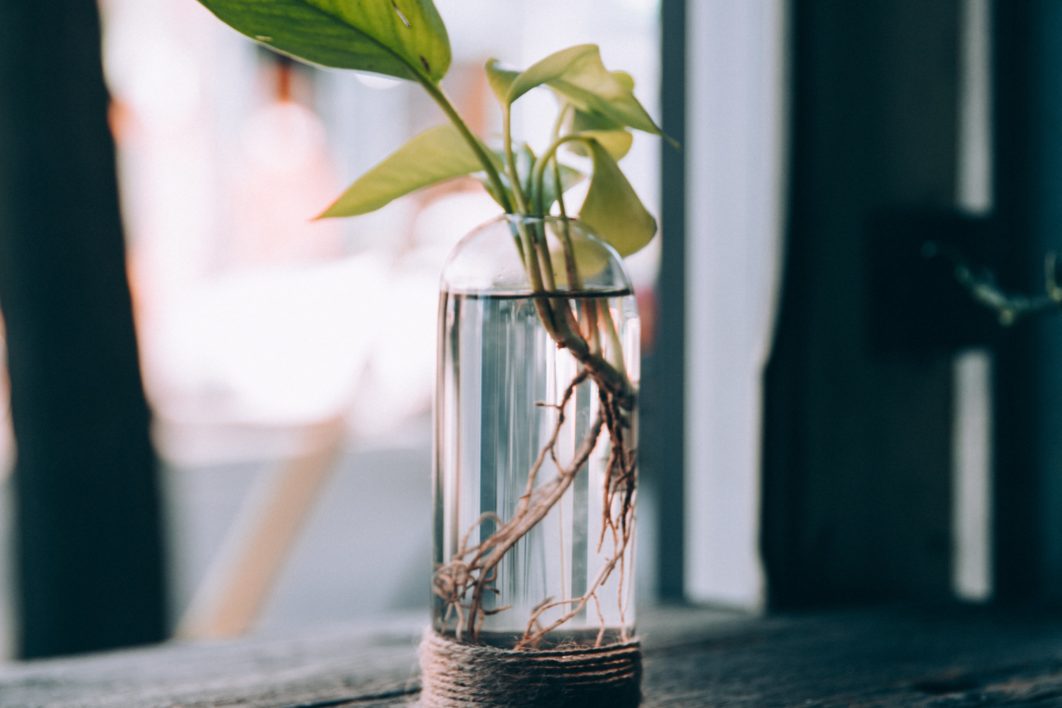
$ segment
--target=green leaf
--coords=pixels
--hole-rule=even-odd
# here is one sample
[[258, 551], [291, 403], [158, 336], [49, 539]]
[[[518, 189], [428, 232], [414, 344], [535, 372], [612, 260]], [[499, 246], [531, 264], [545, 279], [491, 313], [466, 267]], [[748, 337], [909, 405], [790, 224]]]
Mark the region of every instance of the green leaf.
[[579, 218], [623, 256], [637, 252], [651, 241], [656, 232], [656, 222], [652, 215], [647, 211], [616, 162], [605, 148], [595, 140], [589, 143], [594, 164], [594, 171], [587, 196], [581, 208]]
[[[593, 134], [618, 162], [629, 152], [633, 142], [633, 136], [625, 129], [624, 125], [612, 119], [599, 114], [585, 112], [574, 107], [560, 95], [559, 97], [570, 116], [566, 122], [566, 133], [574, 133]], [[613, 71], [612, 76], [630, 90], [634, 89], [634, 79], [627, 72]], [[578, 155], [589, 156], [589, 149], [581, 142], [572, 142], [565, 145]]]
[[658, 135], [662, 132], [625, 82], [606, 70], [595, 47], [595, 52], [573, 67], [561, 77], [550, 82], [550, 87], [563, 96], [581, 112], [609, 119], [621, 125]]
[[632, 75], [627, 72], [620, 70], [614, 70], [610, 72], [615, 79], [626, 87], [629, 91], [633, 91], [635, 87], [635, 81]]
[[[603, 146], [616, 161], [621, 160], [629, 151], [633, 142], [633, 135], [628, 130], [602, 127], [593, 117], [577, 112], [572, 122], [571, 132], [591, 137]], [[564, 144], [575, 153], [584, 156], [591, 156], [591, 151], [584, 142], [575, 141]]]
[[427, 130], [415, 137], [356, 180], [342, 195], [317, 218], [342, 217], [366, 214], [382, 207], [395, 199], [427, 186], [482, 170], [483, 166], [456, 128], [448, 124]]
[[512, 103], [529, 91], [539, 86], [558, 79], [572, 66], [585, 60], [588, 56], [599, 51], [596, 45], [587, 44], [574, 46], [554, 53], [537, 62], [514, 78], [511, 82], [508, 93], [505, 98], [505, 102]]
[[215, 15], [241, 33], [280, 52], [305, 61], [331, 67], [367, 71], [408, 79], [423, 76], [437, 83], [445, 74], [451, 63], [451, 51], [445, 26], [431, 0], [199, 0]]
[[619, 126], [632, 128], [658, 135], [662, 132], [633, 94], [633, 82], [628, 74], [610, 71], [605, 68], [597, 45], [587, 44], [564, 49], [541, 60], [514, 78], [511, 82], [506, 99], [510, 104], [535, 87], [546, 84], [579, 111], [613, 122]]
[[507, 99], [513, 82], [519, 74], [517, 70], [504, 66], [496, 59], [491, 58], [487, 63], [485, 67], [485, 71], [491, 88], [498, 100], [503, 105], [507, 105], [511, 102]]

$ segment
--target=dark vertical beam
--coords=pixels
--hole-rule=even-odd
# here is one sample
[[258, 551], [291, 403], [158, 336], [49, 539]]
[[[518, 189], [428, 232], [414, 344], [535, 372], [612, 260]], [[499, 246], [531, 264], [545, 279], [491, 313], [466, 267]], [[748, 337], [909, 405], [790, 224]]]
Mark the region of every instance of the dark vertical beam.
[[[1062, 600], [1062, 365], [1062, 326], [1056, 318], [1046, 316], [1014, 328], [997, 349], [994, 386], [995, 472], [994, 554], [996, 596], [1002, 601]], [[994, 97], [995, 201], [999, 221], [1007, 238], [1009, 260], [1001, 276], [1010, 286], [1030, 290], [1041, 288], [1045, 253], [1062, 248], [1062, 72], [1062, 4], [1054, 0], [1022, 0], [994, 3]]]
[[[686, 225], [685, 202], [685, 163], [682, 151], [663, 144], [661, 168], [661, 216], [662, 256], [657, 284], [659, 321], [654, 345], [653, 358], [645, 386], [646, 428], [642, 448], [646, 461], [647, 483], [651, 485], [657, 502], [659, 523], [657, 548], [658, 568], [657, 587], [660, 599], [681, 601], [684, 595], [684, 529], [683, 510], [685, 370], [685, 241]], [[685, 140], [686, 80], [686, 0], [661, 0], [661, 111], [663, 131], [682, 144]]]
[[165, 633], [161, 527], [156, 485], [156, 459], [149, 440], [149, 417], [139, 374], [117, 194], [114, 148], [106, 121], [108, 99], [101, 70], [99, 22], [96, 3], [77, 0], [41, 3], [30, 0], [0, 2], [0, 298], [6, 323], [13, 420], [18, 453], [15, 478], [20, 653], [24, 658], [64, 654], [161, 640]]
[[854, 3], [847, 0], [794, 0], [791, 5], [792, 59], [792, 143], [785, 270], [780, 316], [765, 381], [762, 543], [771, 606], [788, 607], [909, 597], [950, 597], [951, 362], [947, 356], [891, 357], [872, 351], [869, 341], [868, 222], [879, 209], [911, 206], [952, 207], [956, 191], [960, 14], [957, 0]]

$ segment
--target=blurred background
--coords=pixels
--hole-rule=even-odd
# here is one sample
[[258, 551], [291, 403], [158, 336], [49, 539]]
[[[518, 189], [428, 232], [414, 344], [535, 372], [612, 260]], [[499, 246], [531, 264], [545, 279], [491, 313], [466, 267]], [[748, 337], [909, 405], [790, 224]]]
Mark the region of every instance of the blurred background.
[[[954, 277], [960, 260], [1011, 292], [1042, 292], [1044, 258], [1062, 229], [1062, 42], [1062, 3], [1055, 0], [607, 0], [436, 0], [454, 47], [454, 65], [444, 85], [475, 130], [491, 136], [500, 121], [480, 69], [491, 55], [521, 67], [562, 46], [599, 42], [606, 65], [632, 73], [637, 94], [682, 149], [641, 136], [623, 165], [649, 208], [660, 216], [662, 239], [629, 262], [644, 321], [638, 559], [641, 604], [708, 603], [753, 612], [897, 601], [1026, 604], [1062, 600], [1062, 477], [1058, 475], [1061, 376], [1052, 367], [1062, 341], [1049, 316], [1005, 328]], [[312, 69], [276, 59], [225, 27], [192, 0], [104, 0], [48, 10], [26, 0], [0, 6], [0, 290], [8, 368], [0, 429], [3, 574], [0, 578], [0, 635], [6, 656], [44, 656], [161, 640], [167, 636], [226, 637], [352, 622], [424, 623], [428, 604], [432, 385], [438, 272], [455, 240], [496, 212], [477, 184], [460, 182], [424, 191], [368, 216], [342, 221], [310, 220], [358, 174], [442, 116], [416, 88], [389, 79]], [[521, 102], [515, 132], [539, 143], [551, 121], [551, 99], [537, 96]]]

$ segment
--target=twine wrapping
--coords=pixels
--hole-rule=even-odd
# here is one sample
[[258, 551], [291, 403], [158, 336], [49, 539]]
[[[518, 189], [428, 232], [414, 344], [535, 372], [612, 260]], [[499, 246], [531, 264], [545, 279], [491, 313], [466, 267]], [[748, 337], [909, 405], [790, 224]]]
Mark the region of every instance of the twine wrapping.
[[422, 684], [420, 704], [423, 708], [538, 706], [564, 707], [605, 705], [616, 708], [638, 705], [640, 701], [641, 659], [640, 644], [637, 640], [595, 648], [556, 648], [544, 650], [516, 650], [455, 642], [430, 630], [425, 633], [419, 649]]

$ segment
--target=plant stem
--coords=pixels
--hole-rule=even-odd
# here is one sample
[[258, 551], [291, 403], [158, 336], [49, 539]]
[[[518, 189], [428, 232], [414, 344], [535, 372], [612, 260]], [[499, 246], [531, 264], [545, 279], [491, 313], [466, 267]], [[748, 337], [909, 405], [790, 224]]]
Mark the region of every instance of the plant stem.
[[440, 87], [428, 78], [416, 73], [416, 79], [440, 107], [467, 142], [483, 166], [488, 179], [497, 193], [504, 211], [510, 214], [514, 213], [509, 194], [492, 159], [481, 142], [471, 131]]
[[555, 156], [552, 160], [553, 169], [554, 189], [557, 195], [557, 201], [559, 209], [559, 215], [562, 220], [561, 239], [570, 290], [581, 290], [582, 284], [578, 272], [570, 232], [569, 221], [563, 194], [563, 186], [558, 162]]
[[580, 141], [589, 144], [593, 142], [593, 138], [577, 134], [568, 134], [557, 138], [553, 141], [536, 163], [532, 175], [532, 189], [538, 200], [537, 208], [541, 211], [544, 208], [541, 202], [542, 197], [545, 168], [554, 157], [558, 149], [564, 144], [568, 142]]
[[[555, 155], [552, 159], [554, 184], [562, 227], [560, 234], [570, 290], [582, 290], [582, 282], [579, 274], [570, 232], [569, 219], [564, 199], [563, 188], [560, 172], [559, 163]], [[597, 308], [594, 303], [587, 300], [580, 303], [586, 323], [586, 333], [584, 337], [588, 343], [592, 357], [601, 353], [600, 337], [598, 332], [597, 315]]]
[[551, 131], [551, 142], [555, 142], [560, 135], [565, 120], [573, 108], [570, 103], [565, 103], [558, 112], [558, 113]]
[[604, 328], [610, 344], [612, 348], [612, 352], [615, 359], [613, 364], [622, 376], [626, 377], [627, 373], [623, 355], [623, 348], [622, 343], [619, 338], [618, 332], [610, 310], [606, 302], [600, 302], [601, 318], [605, 324]]
[[527, 205], [516, 164], [512, 145], [511, 124], [511, 105], [505, 105], [503, 109], [503, 135], [504, 151], [513, 195], [516, 202], [516, 206], [520, 213], [527, 214]]

